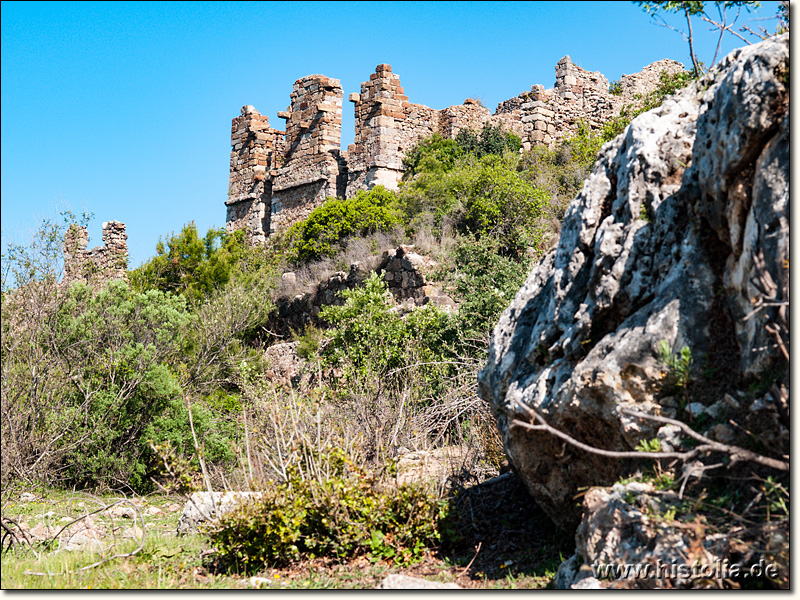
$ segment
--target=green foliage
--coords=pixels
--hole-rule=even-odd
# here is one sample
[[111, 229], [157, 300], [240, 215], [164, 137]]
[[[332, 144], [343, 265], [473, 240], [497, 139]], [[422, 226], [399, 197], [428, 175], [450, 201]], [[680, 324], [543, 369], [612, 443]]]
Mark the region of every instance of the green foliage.
[[159, 240], [156, 249], [157, 255], [130, 274], [131, 285], [139, 291], [154, 289], [184, 295], [190, 303], [198, 303], [215, 289], [228, 282], [235, 267], [246, 253], [246, 244], [243, 231], [227, 232], [223, 229], [210, 228], [204, 238], [200, 238], [195, 223], [189, 222], [178, 235], [172, 234], [165, 240]]
[[406, 218], [410, 221], [414, 216], [426, 211], [433, 213], [436, 223], [441, 223], [445, 218], [452, 219], [460, 232], [482, 236], [490, 235], [498, 238], [505, 253], [514, 256], [521, 256], [529, 246], [536, 246], [540, 243], [542, 236], [537, 220], [548, 204], [549, 195], [546, 190], [533, 185], [517, 168], [520, 158], [511, 154], [502, 155], [490, 154], [478, 159], [471, 154], [457, 161], [454, 168], [443, 174], [422, 173], [404, 186], [399, 196]]
[[504, 132], [501, 126], [493, 126], [487, 122], [478, 134], [468, 129], [461, 129], [455, 137], [455, 141], [465, 154], [473, 154], [480, 158], [489, 155], [495, 155], [502, 156], [505, 152], [517, 153], [521, 145], [521, 138], [510, 132]]
[[[420, 363], [436, 363], [452, 356], [450, 349], [457, 339], [451, 317], [431, 305], [417, 309], [404, 318], [394, 311], [387, 286], [377, 273], [373, 272], [365, 282], [363, 287], [339, 292], [346, 299], [343, 306], [325, 306], [321, 312], [321, 317], [333, 326], [322, 356], [327, 364], [344, 367], [346, 376], [376, 374], [384, 376], [391, 371], [408, 365], [413, 361]], [[429, 378], [436, 383], [447, 371], [447, 367], [434, 364], [422, 369], [421, 379]]]
[[483, 339], [495, 325], [502, 311], [508, 306], [525, 279], [530, 267], [530, 260], [516, 261], [501, 254], [499, 241], [491, 237], [485, 237], [478, 240], [467, 238], [461, 241], [454, 251], [454, 258], [457, 270], [453, 282], [458, 299], [461, 303], [459, 314], [459, 326], [462, 331], [462, 338], [471, 339]]
[[409, 180], [419, 173], [436, 174], [440, 175], [448, 172], [454, 168], [458, 159], [470, 155], [480, 158], [489, 155], [501, 156], [507, 152], [517, 153], [522, 144], [520, 138], [512, 133], [503, 131], [501, 126], [493, 126], [487, 122], [479, 133], [468, 129], [460, 129], [454, 139], [446, 139], [438, 133], [422, 140], [405, 155], [403, 163], [406, 169], [402, 180]]
[[686, 390], [689, 385], [691, 374], [692, 357], [690, 349], [686, 346], [682, 347], [678, 354], [673, 353], [667, 341], [663, 339], [659, 345], [659, 357], [662, 362], [669, 367], [670, 371], [669, 376], [675, 386], [680, 390]]
[[661, 452], [662, 448], [660, 439], [655, 438], [648, 440], [641, 440], [637, 446], [635, 450], [642, 452]]
[[322, 449], [306, 448], [304, 452], [324, 476], [304, 476], [297, 466], [289, 467], [286, 480], [267, 489], [261, 498], [227, 513], [207, 532], [223, 561], [234, 568], [248, 572], [268, 566], [284, 566], [301, 560], [319, 557], [346, 559], [366, 555], [375, 560], [389, 560], [401, 565], [412, 563], [422, 558], [426, 549], [436, 545], [439, 538], [437, 525], [444, 513], [444, 503], [422, 487], [407, 485], [396, 486], [376, 480], [374, 474], [354, 462], [344, 451], [329, 446]]
[[319, 354], [322, 342], [325, 336], [325, 332], [317, 327], [310, 325], [300, 334], [293, 334], [294, 341], [298, 342], [296, 349], [297, 355], [306, 360], [311, 360]]
[[[687, 346], [682, 347], [679, 353], [673, 353], [672, 350], [666, 340], [662, 340], [659, 345], [658, 354], [661, 361], [670, 369], [666, 379], [666, 389], [678, 395], [681, 408], [685, 407], [689, 401], [692, 361], [693, 363], [691, 351]], [[699, 415], [698, 425], [704, 419], [705, 415]]]
[[446, 139], [438, 133], [434, 133], [431, 137], [422, 140], [403, 157], [403, 164], [406, 170], [403, 176], [404, 181], [410, 179], [416, 174], [421, 172], [441, 174], [450, 171], [455, 165], [456, 160], [465, 154], [464, 148], [457, 140]]
[[346, 199], [331, 199], [313, 211], [307, 219], [292, 226], [287, 235], [299, 260], [306, 261], [317, 259], [324, 256], [332, 256], [339, 249], [339, 245], [345, 238], [355, 235], [364, 235], [381, 230], [389, 230], [401, 223], [401, 215], [397, 207], [396, 194], [378, 185], [368, 191], [360, 191], [353, 197]]
[[63, 459], [63, 476], [69, 481], [83, 485], [108, 485], [115, 481], [125, 481], [135, 489], [144, 489], [150, 484], [148, 476], [154, 464], [146, 437], [167, 434], [175, 412], [175, 403], [181, 399], [181, 389], [165, 364], [175, 360], [181, 351], [181, 337], [192, 321], [183, 299], [155, 290], [137, 294], [123, 281], [113, 281], [97, 292], [82, 283], [71, 286], [57, 316], [57, 334], [54, 345], [74, 384], [68, 392], [69, 405], [57, 414], [49, 415], [46, 426], [53, 431], [65, 430], [58, 444], [68, 450]]
[[611, 82], [609, 86], [609, 94], [616, 96], [622, 96], [622, 88], [621, 81], [617, 80]]
[[520, 257], [528, 246], [534, 246], [537, 241], [537, 234], [528, 224], [535, 220], [549, 200], [547, 192], [533, 186], [505, 161], [498, 157], [489, 156], [481, 161], [480, 167], [467, 191], [464, 204], [464, 214], [460, 223], [462, 230], [482, 236], [491, 235], [499, 239], [506, 253]]

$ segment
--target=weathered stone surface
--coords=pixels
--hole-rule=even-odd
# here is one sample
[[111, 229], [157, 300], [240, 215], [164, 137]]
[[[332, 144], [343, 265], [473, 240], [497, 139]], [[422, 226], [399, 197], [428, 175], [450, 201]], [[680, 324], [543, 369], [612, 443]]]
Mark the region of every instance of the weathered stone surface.
[[[561, 527], [575, 528], [582, 512], [572, 499], [581, 486], [608, 485], [625, 473], [629, 464], [583, 452], [550, 435], [510, 426], [514, 419], [529, 420], [521, 404], [541, 412], [549, 423], [583, 442], [604, 449], [631, 450], [641, 440], [655, 437], [659, 425], [621, 414], [623, 407], [657, 415], [667, 406], [660, 389], [668, 368], [659, 360], [658, 345], [664, 340], [675, 352], [685, 345], [691, 349], [696, 369], [730, 339], [737, 341], [741, 375], [757, 375], [783, 359], [777, 342], [765, 332], [767, 323], [777, 324], [789, 307], [768, 306], [746, 322], [754, 298], [788, 304], [788, 88], [788, 38], [788, 34], [734, 52], [706, 77], [634, 120], [622, 135], [604, 147], [592, 173], [566, 214], [558, 247], [543, 258], [501, 318], [493, 334], [487, 364], [479, 376], [479, 394], [492, 404], [510, 461], [538, 502]], [[771, 296], [755, 288], [752, 283], [760, 260], [775, 286]]]
[[420, 450], [412, 452], [400, 452], [397, 464], [397, 480], [399, 484], [414, 483], [428, 480], [442, 482], [460, 468], [469, 452], [467, 448], [455, 446], [449, 446], [443, 448], [431, 450]]
[[383, 579], [375, 589], [463, 589], [455, 583], [446, 583], [428, 580], [421, 578], [400, 574], [390, 574]]
[[[375, 270], [385, 281], [394, 299], [407, 310], [430, 303], [448, 312], [457, 310], [458, 306], [444, 291], [440, 285], [428, 283], [426, 276], [436, 265], [435, 261], [415, 253], [413, 245], [402, 245], [397, 248], [386, 249], [381, 255]], [[271, 330], [284, 335], [303, 330], [310, 325], [320, 325], [320, 310], [326, 306], [344, 304], [344, 298], [339, 292], [361, 286], [370, 273], [369, 269], [360, 263], [351, 263], [348, 272], [337, 272], [318, 284], [315, 290], [290, 298], [286, 297], [277, 300], [278, 316], [270, 325]], [[270, 352], [284, 353], [283, 349], [268, 350], [268, 358], [277, 359]], [[277, 376], [286, 369], [280, 367], [273, 372]], [[290, 346], [280, 345], [285, 350]]]
[[177, 529], [179, 535], [196, 531], [199, 523], [210, 520], [231, 510], [241, 503], [250, 500], [260, 498], [262, 494], [258, 492], [194, 492], [186, 503], [179, 518]]
[[64, 282], [78, 281], [101, 282], [111, 279], [127, 279], [128, 254], [126, 229], [125, 224], [115, 221], [102, 223], [102, 236], [104, 245], [87, 250], [88, 240], [88, 234], [86, 226], [71, 225], [66, 233], [63, 245], [64, 263]]
[[264, 352], [265, 359], [267, 360], [269, 367], [265, 373], [265, 376], [268, 380], [288, 386], [295, 385], [301, 380], [304, 368], [307, 362], [297, 354], [297, 350], [298, 342], [286, 342], [288, 343], [275, 344], [267, 348]]

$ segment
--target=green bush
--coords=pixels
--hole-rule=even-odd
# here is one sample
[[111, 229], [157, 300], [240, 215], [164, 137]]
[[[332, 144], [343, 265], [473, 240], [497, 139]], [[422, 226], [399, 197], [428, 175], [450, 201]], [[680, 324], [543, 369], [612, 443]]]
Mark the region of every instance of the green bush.
[[407, 152], [403, 159], [403, 164], [406, 170], [403, 176], [404, 181], [410, 179], [416, 174], [421, 172], [430, 173], [444, 173], [450, 171], [454, 166], [457, 159], [469, 152], [458, 140], [446, 139], [438, 132], [429, 137], [419, 141], [414, 148]]
[[536, 232], [531, 226], [549, 200], [549, 196], [545, 190], [535, 187], [503, 159], [495, 156], [488, 156], [481, 161], [480, 166], [466, 194], [463, 217], [460, 222], [461, 229], [466, 233], [472, 233], [480, 236], [491, 235], [499, 239], [506, 252], [520, 257], [528, 247], [536, 244]]
[[454, 251], [456, 271], [450, 280], [454, 286], [456, 296], [460, 303], [459, 316], [459, 324], [462, 339], [473, 339], [482, 340], [491, 332], [503, 311], [509, 304], [524, 282], [532, 264], [530, 259], [518, 261], [502, 255], [499, 240], [491, 237], [484, 237], [478, 240], [471, 238], [463, 238]]
[[[432, 306], [418, 308], [404, 318], [392, 310], [392, 302], [385, 282], [374, 271], [365, 282], [363, 287], [339, 292], [346, 299], [343, 306], [326, 306], [321, 312], [321, 317], [333, 326], [322, 354], [323, 360], [329, 365], [335, 365], [343, 368], [347, 376], [373, 374], [384, 376], [391, 371], [415, 363], [437, 363], [452, 357], [450, 349], [456, 340], [456, 334], [451, 317]], [[421, 369], [421, 379], [436, 383], [447, 370], [447, 366], [432, 364]]]
[[232, 271], [246, 253], [247, 248], [243, 230], [229, 233], [222, 229], [210, 228], [205, 237], [201, 238], [194, 223], [190, 221], [177, 235], [172, 234], [165, 240], [159, 240], [156, 249], [157, 255], [130, 274], [131, 284], [139, 291], [154, 289], [183, 295], [192, 303], [199, 302], [216, 288], [228, 282]]
[[411, 180], [417, 173], [438, 174], [447, 173], [455, 167], [457, 159], [470, 155], [480, 158], [489, 155], [502, 156], [505, 152], [517, 153], [522, 144], [520, 138], [512, 133], [503, 131], [501, 126], [493, 126], [487, 122], [479, 133], [469, 129], [460, 129], [454, 139], [446, 139], [438, 133], [419, 141], [416, 146], [406, 153], [403, 163], [406, 170], [402, 180]]
[[491, 235], [500, 239], [505, 253], [520, 257], [529, 246], [537, 247], [541, 241], [542, 233], [538, 220], [549, 203], [550, 195], [546, 189], [533, 185], [526, 174], [517, 170], [520, 157], [507, 153], [502, 156], [490, 154], [478, 159], [473, 155], [467, 155], [457, 161], [454, 168], [443, 174], [422, 173], [404, 185], [398, 196], [408, 221], [426, 211], [434, 215], [435, 224], [440, 227], [444, 219], [451, 219], [462, 234]]
[[62, 364], [73, 384], [67, 388], [68, 405], [56, 414], [50, 414], [47, 426], [53, 433], [65, 431], [57, 445], [64, 449], [62, 472], [67, 481], [82, 485], [109, 485], [123, 480], [138, 491], [150, 485], [148, 475], [154, 464], [145, 434], [157, 419], [162, 419], [182, 397], [180, 387], [166, 365], [176, 361], [183, 349], [181, 341], [192, 320], [183, 298], [154, 290], [136, 293], [124, 281], [113, 281], [97, 291], [83, 284], [72, 285], [57, 315], [57, 327], [53, 341], [54, 360]]
[[261, 498], [225, 514], [207, 532], [224, 563], [240, 571], [250, 572], [267, 566], [274, 567], [284, 566], [301, 560], [322, 557], [345, 559], [366, 555], [373, 560], [390, 560], [398, 564], [409, 564], [421, 559], [427, 549], [436, 546], [439, 540], [437, 525], [444, 515], [446, 504], [422, 487], [407, 485], [396, 486], [386, 481], [380, 482], [362, 466], [356, 464], [341, 450], [329, 446], [322, 449], [307, 448], [305, 453], [316, 466], [311, 472], [325, 473], [324, 477], [303, 476], [296, 466], [289, 467], [287, 480], [268, 488]]
[[313, 211], [305, 220], [293, 225], [287, 233], [298, 260], [305, 261], [317, 259], [323, 256], [333, 256], [339, 248], [340, 243], [349, 236], [366, 234], [381, 230], [389, 230], [403, 222], [398, 208], [395, 194], [378, 185], [368, 191], [360, 191], [353, 197], [345, 199], [331, 199]]

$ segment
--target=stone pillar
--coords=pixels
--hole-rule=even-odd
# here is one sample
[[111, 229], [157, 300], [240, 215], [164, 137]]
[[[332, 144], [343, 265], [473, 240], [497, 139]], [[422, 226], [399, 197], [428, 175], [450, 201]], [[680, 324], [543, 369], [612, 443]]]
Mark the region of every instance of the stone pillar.
[[270, 229], [269, 219], [270, 215], [271, 181], [270, 171], [276, 169], [282, 157], [283, 139], [283, 132], [270, 128], [267, 116], [262, 115], [251, 105], [242, 106], [241, 115], [232, 120], [230, 170], [226, 228], [230, 231], [244, 229], [252, 242], [263, 242]]
[[104, 244], [101, 254], [102, 258], [100, 266], [100, 270], [109, 278], [127, 278], [128, 258], [128, 253], [126, 228], [125, 224], [117, 221], [103, 222], [102, 231], [102, 236]]
[[341, 140], [341, 120], [343, 93], [340, 81], [321, 75], [310, 75], [296, 81], [291, 96], [291, 104], [287, 111], [278, 114], [286, 120], [286, 147], [285, 151], [286, 163], [304, 158], [311, 158], [340, 150]]
[[350, 155], [356, 153], [362, 155], [363, 167], [366, 172], [364, 184], [368, 187], [380, 184], [390, 189], [396, 189], [403, 170], [400, 148], [401, 126], [406, 117], [404, 110], [410, 106], [399, 79], [388, 64], [380, 64], [367, 82], [362, 83], [360, 95], [350, 97], [355, 104], [356, 138]]
[[347, 168], [340, 149], [341, 139], [341, 117], [343, 94], [340, 81], [323, 75], [310, 75], [296, 81], [291, 96], [291, 103], [287, 110], [278, 113], [279, 117], [286, 120], [286, 138], [284, 154], [284, 165], [276, 172], [272, 186], [270, 232], [277, 232], [308, 216], [313, 209], [319, 206], [328, 198], [345, 195]]

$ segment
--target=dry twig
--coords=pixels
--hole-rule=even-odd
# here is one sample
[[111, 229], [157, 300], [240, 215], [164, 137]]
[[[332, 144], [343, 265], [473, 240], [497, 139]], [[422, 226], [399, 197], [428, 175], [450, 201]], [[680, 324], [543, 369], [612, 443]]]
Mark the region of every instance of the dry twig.
[[731, 462], [744, 461], [754, 462], [777, 470], [788, 471], [790, 465], [786, 462], [763, 456], [740, 447], [720, 443], [709, 439], [694, 431], [686, 424], [675, 419], [651, 415], [623, 408], [619, 411], [635, 417], [678, 426], [682, 431], [703, 444], [691, 450], [684, 452], [652, 452], [630, 451], [614, 451], [597, 448], [581, 442], [552, 426], [538, 413], [522, 403], [518, 404], [531, 418], [533, 423], [522, 421], [518, 419], [511, 420], [511, 425], [533, 431], [545, 431], [565, 441], [571, 445], [590, 453], [611, 458], [658, 459], [677, 459], [687, 462], [709, 452], [722, 452], [730, 456]]

